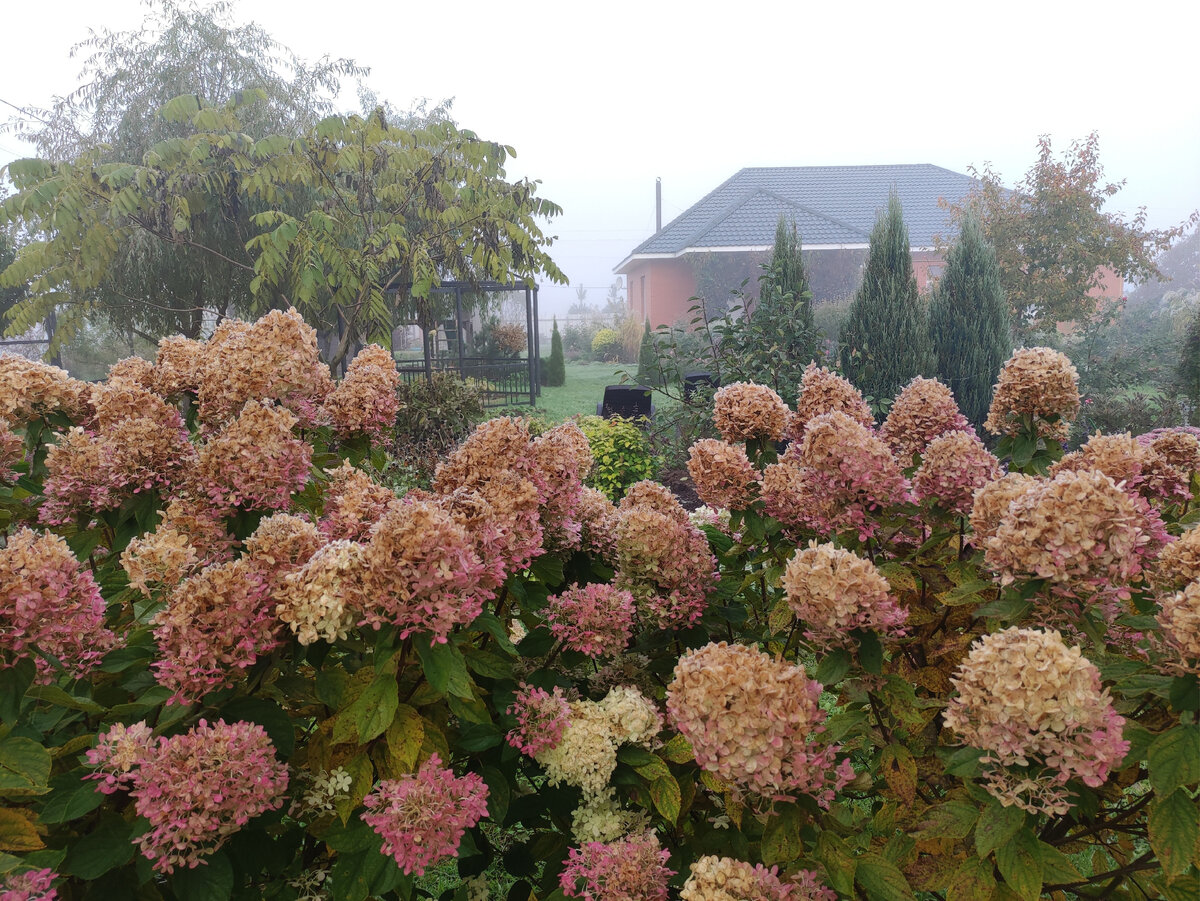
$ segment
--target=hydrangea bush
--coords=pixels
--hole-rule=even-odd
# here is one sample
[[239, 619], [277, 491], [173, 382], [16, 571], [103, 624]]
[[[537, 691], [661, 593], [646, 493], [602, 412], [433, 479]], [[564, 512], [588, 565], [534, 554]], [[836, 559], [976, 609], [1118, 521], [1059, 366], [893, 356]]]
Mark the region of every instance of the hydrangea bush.
[[368, 898], [538, 901], [787, 901], [1197, 897], [1200, 766], [1200, 544], [1195, 503], [1200, 443], [1188, 432], [1094, 437], [1070, 455], [1057, 443], [1079, 406], [1072, 369], [1050, 350], [1020, 350], [1001, 373], [986, 441], [970, 429], [945, 385], [915, 379], [879, 425], [857, 391], [831, 371], [810, 366], [786, 401], [764, 385], [732, 384], [718, 391], [713, 414], [722, 437], [696, 443], [688, 468], [705, 509], [690, 512], [661, 484], [594, 481], [620, 463], [570, 422], [534, 436], [522, 419], [489, 420], [438, 463], [429, 488], [398, 495], [381, 482], [399, 383], [387, 351], [369, 347], [336, 384], [319, 361], [315, 336], [294, 312], [275, 311], [256, 323], [224, 322], [207, 342], [164, 339], [156, 361], [122, 360], [104, 383], [86, 386], [51, 366], [0, 356], [0, 899], [361, 900]]

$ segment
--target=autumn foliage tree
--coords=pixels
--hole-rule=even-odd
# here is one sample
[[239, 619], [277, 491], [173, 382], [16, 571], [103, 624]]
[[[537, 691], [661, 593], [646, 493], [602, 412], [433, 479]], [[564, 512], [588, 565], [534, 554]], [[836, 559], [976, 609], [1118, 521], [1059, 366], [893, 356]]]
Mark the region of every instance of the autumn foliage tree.
[[1003, 186], [1000, 175], [986, 164], [981, 170], [969, 170], [981, 181], [977, 190], [952, 212], [960, 216], [970, 207], [979, 216], [986, 240], [995, 248], [1003, 288], [1016, 326], [1039, 320], [1048, 324], [1085, 318], [1089, 312], [1088, 293], [1100, 285], [1106, 269], [1127, 280], [1142, 281], [1161, 275], [1154, 260], [1198, 220], [1196, 212], [1180, 226], [1159, 230], [1146, 228], [1147, 213], [1143, 207], [1131, 218], [1103, 209], [1108, 200], [1121, 191], [1125, 181], [1107, 182], [1099, 158], [1099, 135], [1093, 131], [1087, 138], [1073, 142], [1062, 158], [1055, 156], [1048, 134], [1038, 139], [1038, 159], [1011, 191]]

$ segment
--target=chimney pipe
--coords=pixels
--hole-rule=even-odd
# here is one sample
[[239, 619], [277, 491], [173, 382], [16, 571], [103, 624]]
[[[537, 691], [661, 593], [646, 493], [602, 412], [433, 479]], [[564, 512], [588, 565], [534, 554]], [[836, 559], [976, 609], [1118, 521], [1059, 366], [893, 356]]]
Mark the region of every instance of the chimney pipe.
[[656, 234], [662, 230], [662, 192], [661, 177], [656, 177]]

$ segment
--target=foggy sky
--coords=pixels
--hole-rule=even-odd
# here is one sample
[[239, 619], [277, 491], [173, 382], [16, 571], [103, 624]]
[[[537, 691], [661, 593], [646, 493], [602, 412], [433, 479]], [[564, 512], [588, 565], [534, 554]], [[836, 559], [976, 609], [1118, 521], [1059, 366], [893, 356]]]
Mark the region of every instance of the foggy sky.
[[[1200, 4], [1189, 2], [1105, 6], [1040, 0], [978, 6], [959, 2], [823, 4], [744, 2], [734, 4], [664, 3], [459, 2], [452, 5], [404, 2], [370, 7], [273, 0], [239, 0], [235, 17], [256, 22], [304, 58], [349, 57], [372, 69], [367, 85], [400, 108], [417, 98], [454, 98], [453, 113], [460, 125], [518, 150], [507, 174], [542, 180], [541, 193], [566, 209], [547, 231], [560, 237], [550, 252], [575, 284], [588, 286], [590, 300], [601, 304], [615, 266], [654, 229], [654, 180], [663, 177], [664, 224], [745, 166], [932, 163], [960, 172], [990, 162], [1011, 185], [1034, 163], [1038, 135], [1051, 134], [1057, 150], [1097, 129], [1106, 177], [1128, 183], [1106, 208], [1130, 214], [1145, 205], [1151, 227], [1174, 226], [1200, 205], [1200, 103], [1194, 58]], [[68, 51], [92, 26], [128, 30], [145, 12], [136, 0], [64, 1], [51, 5], [11, 4], [4, 14], [5, 47], [0, 59], [0, 100], [41, 107], [75, 87], [79, 63]], [[9, 133], [0, 137], [0, 166], [31, 151]], [[543, 309], [565, 309], [575, 290], [543, 287]], [[346, 90], [341, 105], [355, 108], [354, 92]], [[14, 111], [0, 104], [0, 120]]]

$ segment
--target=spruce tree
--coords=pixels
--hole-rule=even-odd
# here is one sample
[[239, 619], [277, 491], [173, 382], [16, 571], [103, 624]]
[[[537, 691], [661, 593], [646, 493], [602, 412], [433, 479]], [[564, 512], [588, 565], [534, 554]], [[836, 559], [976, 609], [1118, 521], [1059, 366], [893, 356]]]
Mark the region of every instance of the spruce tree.
[[562, 340], [557, 324], [557, 320], [554, 316], [551, 340], [551, 353], [546, 365], [546, 370], [544, 378], [545, 385], [549, 387], [556, 387], [563, 386], [566, 380], [565, 363]]
[[907, 230], [898, 196], [893, 192], [889, 198], [887, 210], [881, 213], [871, 234], [867, 261], [862, 283], [855, 296], [841, 332], [841, 364], [846, 375], [867, 395], [878, 401], [891, 398], [915, 376], [932, 374], [936, 365], [929, 334], [927, 314], [917, 291]]
[[930, 305], [930, 330], [936, 361], [936, 376], [952, 389], [962, 412], [977, 428], [981, 428], [990, 407], [994, 385], [1000, 369], [1012, 352], [1008, 304], [1002, 286], [995, 251], [985, 239], [978, 218], [971, 212], [963, 217], [959, 238], [947, 255], [944, 274], [934, 290]]
[[646, 319], [642, 341], [640, 346], [637, 377], [638, 384], [649, 386], [658, 386], [662, 384], [662, 374], [658, 359], [657, 347], [651, 329], [649, 319]]

